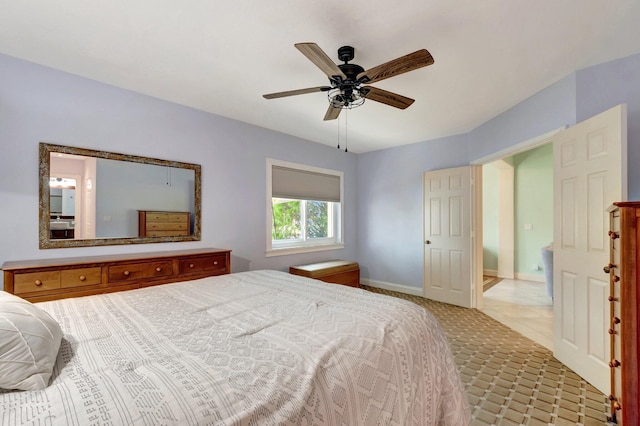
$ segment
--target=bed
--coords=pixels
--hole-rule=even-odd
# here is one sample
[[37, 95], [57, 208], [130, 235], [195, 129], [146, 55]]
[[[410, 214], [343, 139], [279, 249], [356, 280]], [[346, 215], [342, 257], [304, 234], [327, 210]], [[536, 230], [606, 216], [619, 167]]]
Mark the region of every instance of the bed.
[[0, 391], [0, 425], [129, 425], [456, 425], [468, 425], [470, 408], [445, 336], [434, 317], [422, 308], [408, 301], [280, 272], [267, 270], [244, 272], [115, 293], [37, 303], [32, 305], [50, 315], [60, 326], [63, 335], [48, 385], [43, 390]]

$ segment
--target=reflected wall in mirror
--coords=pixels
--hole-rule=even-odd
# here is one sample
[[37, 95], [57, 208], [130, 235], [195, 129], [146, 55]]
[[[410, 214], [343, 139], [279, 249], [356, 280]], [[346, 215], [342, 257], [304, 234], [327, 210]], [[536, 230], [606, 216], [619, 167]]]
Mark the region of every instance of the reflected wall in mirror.
[[90, 246], [163, 242], [196, 241], [201, 239], [201, 165], [44, 143], [40, 143], [39, 248], [85, 247]]

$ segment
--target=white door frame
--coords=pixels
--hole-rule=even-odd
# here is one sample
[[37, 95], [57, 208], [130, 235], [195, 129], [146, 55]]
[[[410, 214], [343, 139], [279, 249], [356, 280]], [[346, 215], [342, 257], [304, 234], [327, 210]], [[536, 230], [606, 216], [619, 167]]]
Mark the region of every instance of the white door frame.
[[[551, 131], [511, 146], [486, 156], [477, 159], [470, 162], [470, 164], [480, 166], [510, 156], [533, 149], [551, 142], [554, 135], [564, 130], [568, 126], [564, 126]], [[476, 202], [471, 203], [471, 215], [478, 227], [477, 229], [481, 236], [482, 224], [482, 185], [475, 185], [475, 196]], [[482, 239], [478, 237], [478, 241], [472, 247], [471, 259], [477, 263], [471, 265], [476, 268], [476, 275], [479, 273], [482, 278], [483, 266], [483, 258]], [[483, 308], [483, 292], [479, 287], [475, 293], [475, 307], [479, 309]], [[480, 288], [482, 285], [482, 279], [480, 279]], [[481, 167], [477, 167], [479, 170], [481, 175]]]
[[[515, 263], [514, 250], [515, 232], [514, 225], [515, 218], [514, 207], [514, 169], [513, 165], [503, 159], [499, 159], [482, 166], [482, 178], [484, 187], [485, 172], [487, 171], [487, 165], [497, 173], [498, 183], [497, 187], [498, 197], [498, 204], [492, 208], [497, 210], [498, 231], [497, 252], [497, 269], [488, 271], [483, 269], [485, 275], [494, 275], [501, 278], [513, 279]], [[486, 195], [483, 191], [483, 214], [489, 210], [484, 205], [484, 196]]]

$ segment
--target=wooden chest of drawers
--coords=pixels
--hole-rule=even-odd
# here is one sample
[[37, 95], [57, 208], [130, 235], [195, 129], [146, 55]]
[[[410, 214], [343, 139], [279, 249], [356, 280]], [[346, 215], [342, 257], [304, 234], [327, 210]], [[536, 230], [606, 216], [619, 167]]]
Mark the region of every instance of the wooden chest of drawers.
[[140, 237], [151, 236], [186, 236], [190, 235], [190, 212], [149, 211], [138, 211], [138, 231]]
[[134, 254], [25, 261], [15, 261], [5, 262], [2, 267], [4, 274], [4, 290], [19, 296], [30, 301], [35, 302], [118, 291], [230, 273], [230, 250], [218, 249], [196, 249], [189, 250]]
[[322, 281], [356, 287], [360, 287], [360, 271], [358, 263], [344, 260], [333, 260], [311, 264], [295, 266], [290, 267], [289, 272], [292, 274], [318, 279]]
[[640, 279], [640, 202], [618, 202], [609, 209], [610, 219], [610, 262], [604, 269], [610, 276], [610, 329], [611, 361], [609, 365], [611, 369], [611, 417], [620, 425], [636, 425], [640, 416], [640, 290], [638, 286]]

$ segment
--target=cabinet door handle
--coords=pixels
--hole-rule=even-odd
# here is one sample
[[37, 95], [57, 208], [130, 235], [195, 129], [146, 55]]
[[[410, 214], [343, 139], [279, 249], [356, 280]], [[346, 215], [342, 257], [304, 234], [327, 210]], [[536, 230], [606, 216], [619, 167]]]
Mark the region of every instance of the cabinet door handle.
[[33, 283], [37, 286], [41, 286], [43, 284], [41, 280], [37, 280]]
[[81, 275], [80, 277], [79, 275], [79, 280], [81, 281], [85, 281], [86, 279], [87, 278], [83, 275]]
[[130, 272], [128, 271], [124, 271], [123, 274], [125, 276], [129, 276], [130, 274]]
[[195, 265], [192, 263], [190, 263], [189, 266], [189, 268], [194, 268]]

